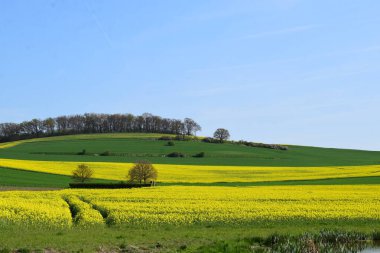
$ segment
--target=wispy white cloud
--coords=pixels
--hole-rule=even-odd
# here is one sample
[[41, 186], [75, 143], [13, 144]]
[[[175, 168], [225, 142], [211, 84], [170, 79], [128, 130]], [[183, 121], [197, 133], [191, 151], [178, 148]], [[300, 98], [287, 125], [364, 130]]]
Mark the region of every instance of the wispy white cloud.
[[[254, 68], [258, 66], [283, 64], [287, 63], [304, 61], [308, 60], [319, 59], [326, 58], [324, 59], [333, 58], [347, 56], [355, 54], [368, 53], [376, 53], [380, 52], [380, 46], [375, 45], [373, 46], [367, 46], [356, 48], [349, 50], [343, 50], [339, 51], [329, 52], [314, 54], [304, 55], [297, 57], [279, 59], [267, 61], [262, 61], [249, 64], [239, 64], [233, 65], [219, 66], [211, 68], [197, 68], [188, 70], [189, 73], [206, 72], [234, 71], [237, 70]], [[368, 70], [368, 67], [365, 68]], [[362, 70], [359, 71], [362, 72]]]
[[308, 31], [316, 28], [320, 26], [316, 25], [304, 25], [302, 26], [298, 26], [287, 28], [276, 30], [261, 32], [254, 34], [249, 35], [241, 37], [240, 39], [260, 38], [274, 36], [286, 35], [296, 33]]
[[359, 49], [355, 51], [353, 51], [354, 53], [367, 52], [373, 52], [380, 51], [380, 46], [369, 46], [371, 47], [366, 47]]
[[104, 28], [98, 16], [92, 8], [91, 9], [89, 3], [85, 0], [84, 2], [87, 10], [90, 14], [95, 24], [99, 31], [103, 36], [107, 44], [110, 48], [113, 48], [113, 44], [111, 39], [109, 35], [105, 29]]
[[229, 94], [239, 92], [243, 92], [248, 90], [254, 87], [258, 87], [255, 85], [250, 84], [246, 85], [242, 84], [243, 85], [227, 85], [210, 87], [206, 88], [194, 89], [188, 90], [185, 94], [189, 97], [209, 97], [218, 95]]

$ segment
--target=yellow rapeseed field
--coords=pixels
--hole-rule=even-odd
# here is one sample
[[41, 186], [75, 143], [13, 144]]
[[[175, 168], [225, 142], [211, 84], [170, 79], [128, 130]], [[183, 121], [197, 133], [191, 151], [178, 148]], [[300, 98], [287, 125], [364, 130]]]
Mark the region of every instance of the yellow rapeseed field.
[[93, 204], [99, 210], [107, 214], [107, 222], [113, 224], [122, 224], [126, 223], [137, 224], [183, 224], [206, 223], [231, 223], [236, 224], [265, 221], [318, 220], [380, 220], [380, 196], [376, 193], [380, 191], [380, 186], [328, 186], [252, 187], [180, 187], [164, 187], [128, 190], [79, 192], [82, 196]]
[[[290, 222], [294, 221], [321, 222], [380, 221], [380, 186], [365, 186], [276, 186], [254, 187], [212, 187], [180, 186], [133, 189], [107, 190], [68, 190], [44, 192], [0, 192], [0, 225], [8, 224], [64, 226], [71, 227], [72, 223], [70, 215], [69, 206], [63, 199], [67, 200], [75, 214], [74, 224], [80, 225], [91, 224], [124, 224], [128, 225], [139, 224], [149, 225], [166, 224], [170, 225], [193, 224], [246, 224], [264, 222]], [[100, 212], [105, 217], [103, 221]]]
[[[380, 176], [380, 165], [356, 166], [336, 166], [314, 167], [265, 167], [243, 166], [212, 166], [190, 165], [178, 165], [158, 164], [154, 166], [158, 169], [159, 176], [158, 181], [165, 182], [251, 182], [266, 181], [299, 180], [333, 178], [358, 177], [369, 176]], [[0, 167], [16, 168], [26, 170], [65, 175], [71, 175], [73, 170], [77, 167], [78, 164], [83, 163], [94, 169], [94, 178], [117, 180], [126, 180], [126, 175], [133, 164], [129, 163], [95, 162], [81, 162], [47, 161], [17, 160], [10, 159], [0, 159]]]
[[24, 226], [40, 226], [38, 225], [57, 227], [70, 227], [72, 224], [72, 219], [68, 204], [61, 198], [60, 194], [51, 192], [0, 192], [0, 226], [8, 224], [12, 225], [17, 224]]

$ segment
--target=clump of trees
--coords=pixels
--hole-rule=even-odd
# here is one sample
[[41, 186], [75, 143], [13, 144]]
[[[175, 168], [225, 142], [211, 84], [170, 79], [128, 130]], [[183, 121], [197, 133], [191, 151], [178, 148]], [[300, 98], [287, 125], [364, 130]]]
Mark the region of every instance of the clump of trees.
[[86, 181], [90, 180], [92, 177], [94, 173], [93, 169], [91, 169], [88, 165], [84, 164], [79, 164], [76, 169], [72, 172], [72, 176], [74, 180], [84, 183]]
[[212, 143], [223, 143], [228, 141], [229, 142], [227, 143], [242, 145], [250, 147], [265, 148], [279, 150], [286, 150], [290, 149], [286, 146], [277, 144], [270, 144], [251, 142], [242, 140], [238, 141], [229, 141], [230, 135], [228, 130], [223, 128], [218, 128], [214, 133], [213, 137], [215, 138], [207, 137], [202, 139], [203, 142]]
[[106, 114], [86, 113], [82, 115], [61, 116], [54, 118], [49, 118], [42, 120], [38, 119], [34, 119], [20, 123], [0, 123], [0, 142], [19, 140], [23, 139], [72, 134], [95, 133], [121, 133], [130, 132], [153, 133], [173, 134], [184, 137], [194, 135], [201, 130], [201, 126], [196, 122], [188, 117], [183, 120], [164, 118], [148, 113], [137, 116], [130, 114]]
[[214, 138], [208, 137], [202, 139], [203, 142], [212, 143], [223, 143], [229, 139], [230, 138], [230, 134], [228, 130], [223, 128], [219, 128], [214, 132], [213, 137]]
[[158, 174], [157, 170], [154, 167], [149, 161], [142, 160], [135, 163], [133, 167], [129, 170], [127, 177], [128, 178], [130, 182], [134, 183], [145, 184], [150, 181], [156, 181]]

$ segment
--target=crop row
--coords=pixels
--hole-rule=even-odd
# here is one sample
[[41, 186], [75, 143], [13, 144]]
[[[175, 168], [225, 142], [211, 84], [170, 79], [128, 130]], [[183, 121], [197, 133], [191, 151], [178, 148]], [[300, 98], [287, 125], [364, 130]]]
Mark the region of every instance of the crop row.
[[74, 223], [80, 225], [85, 226], [99, 224], [105, 223], [102, 216], [97, 210], [93, 209], [91, 205], [90, 204], [85, 202], [78, 198], [78, 196], [72, 195], [65, 195], [63, 196], [64, 200], [69, 204], [70, 210], [72, 214]]

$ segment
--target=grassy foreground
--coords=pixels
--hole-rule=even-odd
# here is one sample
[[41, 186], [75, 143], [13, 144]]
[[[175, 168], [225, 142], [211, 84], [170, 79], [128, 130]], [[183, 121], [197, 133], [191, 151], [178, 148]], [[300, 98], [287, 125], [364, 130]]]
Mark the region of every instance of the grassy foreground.
[[[306, 232], [317, 232], [328, 229], [343, 231], [353, 231], [366, 233], [370, 234], [378, 230], [380, 224], [356, 222], [351, 224], [347, 223], [331, 223], [309, 224], [305, 223], [299, 224], [270, 224], [258, 226], [224, 226], [202, 226], [198, 225], [190, 226], [168, 226], [152, 227], [148, 228], [144, 227], [114, 227], [98, 226], [86, 228], [58, 229], [29, 228], [13, 226], [11, 227], [2, 227], [0, 235], [0, 249], [24, 249], [40, 251], [45, 249], [56, 250], [67, 252], [99, 252], [122, 251], [128, 249], [137, 250], [131, 252], [209, 252], [206, 248], [212, 248], [216, 252], [215, 244], [221, 243], [234, 245], [243, 240], [252, 240], [258, 237], [264, 238], [276, 233], [282, 235], [300, 235]], [[224, 252], [236, 252], [236, 249], [233, 248]]]

